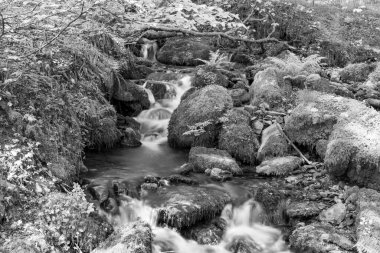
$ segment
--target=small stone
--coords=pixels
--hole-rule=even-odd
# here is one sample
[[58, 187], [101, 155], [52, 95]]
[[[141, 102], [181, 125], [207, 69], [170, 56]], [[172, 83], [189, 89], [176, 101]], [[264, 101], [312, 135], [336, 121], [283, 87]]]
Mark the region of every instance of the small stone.
[[213, 168], [210, 173], [210, 177], [215, 180], [220, 181], [225, 181], [232, 178], [232, 173], [228, 171], [222, 170], [218, 168]]
[[148, 191], [156, 191], [158, 188], [158, 184], [156, 183], [145, 183], [141, 185], [141, 189]]
[[338, 203], [325, 210], [320, 213], [319, 219], [322, 221], [328, 222], [334, 224], [339, 224], [344, 220], [346, 213], [346, 206], [342, 203]]

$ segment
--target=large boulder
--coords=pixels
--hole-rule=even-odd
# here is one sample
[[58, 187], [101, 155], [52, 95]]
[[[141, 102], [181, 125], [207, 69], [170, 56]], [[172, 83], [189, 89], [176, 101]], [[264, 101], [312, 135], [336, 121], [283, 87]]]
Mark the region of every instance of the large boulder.
[[322, 140], [326, 140], [325, 145], [327, 145], [324, 158], [325, 165], [331, 175], [337, 177], [346, 178], [350, 182], [376, 189], [380, 189], [380, 114], [372, 108], [367, 107], [364, 103], [351, 99], [313, 92], [310, 92], [302, 97], [303, 102], [293, 110], [290, 116], [286, 119], [285, 130], [291, 140], [297, 143], [313, 148], [318, 141]]
[[220, 72], [217, 68], [213, 66], [205, 65], [206, 66], [201, 66], [197, 67], [197, 71], [195, 73], [193, 86], [196, 87], [204, 87], [208, 85], [219, 85], [223, 87], [228, 88], [227, 87], [229, 83], [228, 78]]
[[167, 64], [185, 66], [194, 66], [204, 64], [204, 63], [198, 59], [209, 60], [210, 52], [213, 51], [213, 47], [203, 42], [195, 40], [197, 39], [181, 38], [177, 38], [173, 39], [166, 41], [163, 47], [158, 51], [157, 56], [157, 60], [162, 63]]
[[250, 164], [254, 163], [256, 158], [256, 154], [259, 147], [259, 143], [256, 135], [253, 130], [250, 126], [250, 115], [247, 111], [243, 110], [236, 109], [232, 109], [225, 114], [224, 117], [222, 129], [220, 133], [218, 147], [229, 152], [233, 157], [242, 162]]
[[130, 224], [119, 227], [117, 231], [116, 231], [107, 238], [99, 247], [92, 251], [92, 253], [100, 253], [104, 252], [115, 253], [125, 252], [148, 253], [152, 253], [152, 233], [151, 229], [149, 225], [141, 221], [137, 221]]
[[212, 148], [198, 147], [194, 147], [190, 150], [189, 157], [189, 162], [193, 167], [194, 172], [200, 172], [204, 173], [208, 169], [213, 170], [211, 169], [216, 168], [230, 172], [237, 175], [242, 174], [242, 170], [228, 152], [224, 150], [220, 150]]
[[271, 108], [275, 108], [280, 106], [283, 101], [283, 92], [279, 85], [279, 74], [276, 68], [271, 67], [259, 72], [255, 75], [254, 80], [251, 86], [250, 85], [251, 103], [253, 105], [259, 105], [264, 102], [270, 105]]
[[148, 94], [145, 89], [141, 86], [134, 83], [133, 82], [120, 79], [118, 86], [114, 87], [114, 91], [112, 95], [111, 103], [115, 106], [117, 112], [125, 116], [132, 116], [132, 117], [136, 116], [143, 110], [149, 109], [150, 105]]
[[215, 188], [211, 188], [184, 186], [176, 186], [178, 187], [160, 188], [157, 193], [162, 201], [162, 207], [158, 207], [158, 224], [166, 224], [173, 227], [180, 228], [189, 227], [203, 220], [213, 218], [220, 214], [226, 204], [232, 201], [228, 193]]
[[214, 85], [210, 85], [198, 90], [196, 90], [187, 97], [183, 99], [178, 107], [173, 113], [168, 125], [168, 142], [171, 147], [178, 148], [189, 148], [194, 145], [211, 147], [216, 144], [219, 133], [219, 126], [218, 128], [219, 117], [223, 115], [228, 109], [232, 108], [233, 104], [231, 97], [226, 89], [220, 86]]

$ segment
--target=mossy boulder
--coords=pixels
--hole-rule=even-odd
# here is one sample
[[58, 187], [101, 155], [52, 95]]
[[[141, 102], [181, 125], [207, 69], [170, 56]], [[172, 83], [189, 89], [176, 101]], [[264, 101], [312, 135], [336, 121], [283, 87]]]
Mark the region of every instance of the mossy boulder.
[[199, 88], [204, 87], [208, 85], [219, 85], [223, 87], [227, 88], [229, 82], [228, 78], [219, 71], [215, 66], [206, 65], [204, 66], [199, 66], [196, 71], [195, 74], [193, 84], [194, 87], [198, 87]]
[[308, 76], [307, 77], [304, 84], [305, 84], [305, 88], [309, 90], [313, 90], [327, 93], [334, 94], [346, 97], [350, 97], [353, 98], [354, 96], [352, 92], [344, 84], [335, 82], [332, 82], [327, 79], [322, 77], [318, 74], [312, 74]]
[[160, 188], [157, 193], [162, 200], [163, 205], [158, 210], [158, 222], [161, 224], [166, 224], [172, 227], [181, 228], [189, 227], [197, 223], [206, 219], [213, 219], [221, 212], [227, 203], [231, 202], [231, 198], [228, 193], [214, 188], [183, 186], [179, 186], [171, 188]]
[[143, 87], [132, 82], [121, 79], [119, 81], [119, 85], [115, 87], [112, 96], [111, 102], [116, 108], [117, 112], [125, 116], [136, 116], [143, 110], [149, 109], [150, 105], [149, 97], [147, 93]]
[[291, 140], [295, 142], [309, 147], [313, 149], [318, 141], [323, 140], [327, 140], [327, 146], [324, 159], [325, 165], [331, 175], [337, 177], [344, 178], [353, 183], [375, 189], [380, 189], [380, 174], [379, 170], [380, 164], [380, 116], [377, 111], [356, 100], [347, 98], [313, 92], [301, 95], [303, 102], [293, 110], [290, 116], [286, 119], [285, 130]]
[[244, 104], [249, 103], [250, 99], [250, 95], [249, 94], [246, 90], [242, 88], [237, 88], [239, 89], [233, 89], [229, 90], [229, 92], [233, 101], [234, 108], [235, 107], [239, 107], [243, 105]]
[[137, 221], [120, 227], [112, 234], [98, 247], [92, 252], [95, 253], [109, 252], [112, 253], [127, 252], [144, 253], [152, 253], [152, 233], [151, 229], [149, 225], [141, 221]]
[[[168, 142], [171, 147], [178, 148], [189, 148], [194, 145], [210, 147], [215, 146], [219, 134], [220, 128], [218, 125], [219, 119], [228, 109], [232, 108], [233, 104], [231, 97], [226, 89], [217, 85], [209, 85], [188, 95], [185, 99], [183, 99], [177, 109], [173, 113], [168, 125]], [[189, 133], [188, 130], [196, 130]], [[186, 131], [188, 134], [184, 135]]]
[[365, 63], [356, 63], [354, 64], [350, 64], [345, 67], [340, 71], [340, 75], [341, 81], [348, 83], [353, 82], [363, 82], [367, 80], [369, 76], [375, 69], [376, 68], [376, 64], [372, 63], [371, 64]]
[[213, 148], [198, 147], [194, 147], [190, 150], [189, 157], [189, 162], [193, 167], [193, 171], [204, 173], [208, 169], [213, 170], [211, 169], [216, 168], [230, 172], [238, 175], [242, 174], [242, 170], [228, 152], [224, 150], [220, 150]]
[[303, 161], [301, 158], [294, 156], [287, 156], [285, 157], [277, 157], [266, 160], [256, 167], [256, 171], [258, 174], [267, 175], [287, 175], [291, 173], [293, 171], [297, 169], [302, 165]]
[[256, 158], [256, 154], [259, 147], [259, 143], [253, 129], [250, 126], [250, 115], [247, 111], [238, 109], [232, 109], [227, 112], [224, 116], [222, 127], [219, 138], [218, 148], [228, 151], [234, 158], [244, 163], [251, 164], [255, 162]]
[[283, 101], [283, 92], [279, 85], [279, 71], [275, 68], [271, 67], [259, 72], [255, 75], [253, 83], [250, 87], [251, 103], [253, 105], [259, 105], [264, 102], [270, 105], [271, 108], [275, 108], [280, 106]]
[[196, 66], [204, 63], [198, 59], [209, 60], [210, 52], [213, 51], [213, 47], [208, 44], [201, 41], [195, 39], [183, 38], [174, 38], [166, 41], [163, 47], [158, 51], [157, 56], [157, 60], [162, 63], [166, 64], [184, 66]]

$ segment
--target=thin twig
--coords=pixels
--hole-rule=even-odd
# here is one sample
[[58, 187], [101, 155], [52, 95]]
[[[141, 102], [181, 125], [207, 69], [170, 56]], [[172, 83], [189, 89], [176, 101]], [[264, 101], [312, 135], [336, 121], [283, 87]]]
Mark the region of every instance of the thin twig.
[[275, 122], [276, 126], [280, 132], [286, 139], [289, 143], [297, 152], [308, 165], [312, 165], [313, 163], [306, 158], [302, 153], [294, 144], [285, 133], [282, 128], [279, 124], [280, 123]]
[[0, 11], [1, 22], [2, 32], [1, 30], [0, 39], [5, 33], [5, 23], [4, 18], [1, 12]]
[[81, 17], [84, 13], [83, 11], [84, 7], [84, 0], [82, 3], [81, 11], [79, 15], [65, 26], [60, 32], [49, 41], [39, 48], [23, 56], [21, 56], [21, 58], [25, 58], [30, 56], [36, 53], [44, 48], [49, 45], [59, 37], [69, 26]]
[[243, 24], [246, 24], [250, 18], [251, 18], [254, 13], [254, 7], [253, 9], [252, 7], [251, 12], [243, 22]]

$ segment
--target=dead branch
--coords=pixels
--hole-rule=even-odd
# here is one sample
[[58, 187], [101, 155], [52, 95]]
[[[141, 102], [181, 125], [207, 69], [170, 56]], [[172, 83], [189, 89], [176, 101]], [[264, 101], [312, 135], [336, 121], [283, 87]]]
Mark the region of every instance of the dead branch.
[[285, 138], [288, 142], [297, 152], [301, 157], [308, 165], [312, 165], [313, 163], [306, 158], [302, 153], [289, 138], [285, 133], [282, 128], [279, 124], [280, 123], [275, 122], [276, 126], [280, 132]]
[[281, 42], [277, 39], [275, 38], [266, 38], [254, 40], [255, 39], [249, 39], [231, 36], [226, 33], [222, 32], [198, 32], [179, 28], [157, 27], [149, 26], [145, 26], [147, 27], [144, 27], [139, 30], [142, 34], [139, 39], [144, 37], [146, 31], [152, 30], [155, 31], [159, 31], [172, 32], [181, 33], [185, 35], [190, 35], [200, 37], [221, 37], [226, 38], [233, 41], [239, 41], [252, 44], [276, 43], [277, 43]]
[[23, 56], [21, 56], [21, 58], [25, 58], [30, 56], [36, 53], [44, 48], [49, 45], [57, 39], [68, 27], [76, 21], [85, 13], [84, 10], [84, 6], [85, 2], [83, 0], [80, 13], [76, 18], [71, 21], [55, 36], [49, 41], [44, 44], [44, 45], [33, 51]]
[[4, 18], [1, 12], [0, 11], [1, 24], [2, 30], [0, 34], [0, 39], [5, 33], [5, 23]]

